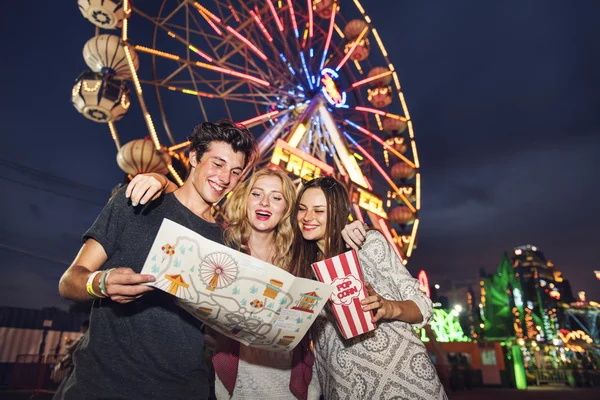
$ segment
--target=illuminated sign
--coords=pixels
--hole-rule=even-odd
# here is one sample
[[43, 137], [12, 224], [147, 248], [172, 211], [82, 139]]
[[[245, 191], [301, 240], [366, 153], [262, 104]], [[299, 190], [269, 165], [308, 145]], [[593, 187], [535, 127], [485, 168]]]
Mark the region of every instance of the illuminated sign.
[[420, 283], [420, 290], [426, 294], [428, 298], [431, 298], [430, 293], [428, 277], [425, 271], [421, 270], [418, 275], [418, 280]]
[[334, 171], [332, 167], [292, 146], [280, 139], [278, 139], [271, 159], [271, 163], [277, 166], [281, 166], [281, 162], [285, 163], [284, 169], [294, 175], [300, 177], [302, 177], [308, 174], [316, 178], [323, 174], [328, 175], [332, 175]]
[[352, 197], [353, 203], [357, 204], [362, 208], [380, 217], [387, 219], [388, 217], [383, 207], [383, 200], [374, 194], [362, 188], [356, 187], [355, 192], [353, 192]]
[[[433, 309], [433, 318], [429, 324], [436, 337], [436, 340], [441, 343], [444, 342], [469, 342], [470, 340], [464, 333], [455, 314], [443, 309]], [[421, 327], [421, 332], [420, 337], [423, 342], [428, 342], [429, 338], [427, 337], [425, 329]]]
[[563, 329], [559, 330], [559, 337], [567, 347], [574, 351], [579, 352], [585, 352], [583, 346], [591, 345], [593, 343], [593, 339], [586, 333], [582, 330], [570, 331]]
[[337, 81], [339, 74], [331, 68], [326, 68], [322, 70], [321, 75], [322, 91], [324, 95], [330, 104], [338, 108], [345, 106], [347, 97], [345, 92], [341, 91], [338, 86]]

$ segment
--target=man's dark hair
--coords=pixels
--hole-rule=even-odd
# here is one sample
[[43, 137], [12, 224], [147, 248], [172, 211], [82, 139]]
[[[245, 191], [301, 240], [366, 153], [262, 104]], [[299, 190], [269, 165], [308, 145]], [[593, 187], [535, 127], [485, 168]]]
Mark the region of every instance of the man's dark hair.
[[82, 327], [89, 327], [90, 323], [89, 324], [89, 320], [85, 319], [87, 320], [82, 321], [80, 325]]
[[225, 119], [213, 123], [205, 122], [196, 126], [192, 134], [188, 139], [190, 143], [189, 151], [196, 151], [198, 162], [202, 157], [207, 150], [212, 142], [223, 142], [231, 145], [234, 152], [241, 152], [245, 155], [244, 167], [248, 165], [255, 160], [257, 153], [256, 143], [253, 136], [245, 126]]

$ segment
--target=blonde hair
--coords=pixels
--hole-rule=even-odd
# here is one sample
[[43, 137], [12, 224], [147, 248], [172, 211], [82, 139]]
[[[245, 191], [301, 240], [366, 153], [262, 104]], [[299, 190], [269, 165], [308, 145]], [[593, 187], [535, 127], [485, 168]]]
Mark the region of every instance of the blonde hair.
[[225, 205], [226, 216], [225, 242], [233, 248], [249, 253], [248, 242], [252, 228], [249, 222], [247, 212], [247, 201], [256, 182], [260, 177], [271, 176], [279, 178], [282, 183], [282, 194], [286, 202], [285, 212], [275, 229], [275, 254], [272, 263], [288, 271], [290, 265], [291, 257], [289, 249], [294, 237], [294, 233], [290, 218], [296, 197], [296, 191], [293, 183], [286, 173], [278, 169], [263, 169], [257, 171], [233, 190]]

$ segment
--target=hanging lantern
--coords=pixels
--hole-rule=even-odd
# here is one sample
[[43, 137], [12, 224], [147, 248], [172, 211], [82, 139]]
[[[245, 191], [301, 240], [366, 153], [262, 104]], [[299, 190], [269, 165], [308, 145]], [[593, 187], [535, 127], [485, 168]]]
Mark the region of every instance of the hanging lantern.
[[154, 172], [162, 174], [167, 174], [168, 170], [167, 166], [171, 163], [171, 158], [166, 149], [157, 150], [152, 140], [148, 137], [147, 138], [134, 140], [122, 146], [117, 154], [117, 163], [124, 172], [133, 176], [142, 173], [147, 173]]
[[397, 224], [402, 225], [409, 225], [413, 223], [415, 219], [415, 216], [409, 208], [405, 206], [397, 206], [390, 211], [388, 215], [389, 215], [391, 221]]
[[122, 26], [122, 21], [129, 16], [131, 9], [131, 1], [99, 0], [78, 0], [78, 5], [82, 15], [92, 23], [97, 26], [104, 29], [114, 29]]
[[123, 20], [129, 17], [129, 13], [131, 13], [131, 1], [99, 0], [79, 0], [77, 3], [84, 18], [91, 22], [91, 23], [104, 29], [111, 29], [120, 28], [123, 24]]
[[[354, 45], [356, 41], [362, 32], [367, 26], [366, 21], [357, 19], [349, 22], [345, 27], [344, 32], [347, 42], [344, 48], [344, 53], [347, 54]], [[370, 48], [370, 43], [365, 34], [356, 46], [349, 58], [356, 61], [363, 61], [368, 57]]]
[[410, 203], [413, 204], [416, 200], [416, 193], [415, 186], [412, 184], [405, 184], [407, 183], [398, 185], [401, 192]]
[[400, 162], [393, 165], [391, 171], [391, 176], [396, 180], [406, 180], [410, 179], [414, 177], [416, 172], [411, 166], [404, 162]]
[[[391, 75], [387, 75], [370, 82], [372, 88], [368, 90], [368, 101], [376, 107], [380, 108], [388, 106], [392, 100], [392, 87], [388, 85], [391, 81]], [[385, 67], [375, 67], [368, 73], [368, 79], [384, 73], [389, 72], [389, 69]]]
[[393, 133], [401, 133], [405, 131], [408, 124], [404, 121], [399, 119], [387, 117], [386, 116], [383, 120], [383, 129], [388, 132]]
[[405, 153], [406, 152], [408, 148], [408, 144], [406, 140], [403, 136], [392, 136], [385, 140], [385, 142], [390, 146], [391, 146], [397, 151], [401, 153]]
[[80, 76], [72, 90], [72, 105], [84, 116], [93, 121], [101, 123], [106, 123], [120, 120], [127, 112], [130, 106], [129, 92], [124, 81], [118, 80], [89, 71], [87, 71]]
[[368, 89], [368, 99], [374, 107], [381, 108], [388, 106], [392, 101], [392, 89], [390, 85], [386, 87], [379, 87], [372, 89]]
[[319, 17], [326, 19], [331, 17], [332, 12], [334, 4], [334, 0], [314, 0], [313, 5], [313, 9]]
[[131, 73], [126, 56], [125, 47], [128, 47], [132, 61], [136, 71], [139, 66], [139, 62], [137, 54], [133, 48], [128, 44], [123, 42], [119, 36], [106, 34], [102, 34], [91, 38], [85, 45], [83, 49], [83, 57], [89, 68], [95, 72], [106, 74], [118, 79], [127, 79], [131, 78]]

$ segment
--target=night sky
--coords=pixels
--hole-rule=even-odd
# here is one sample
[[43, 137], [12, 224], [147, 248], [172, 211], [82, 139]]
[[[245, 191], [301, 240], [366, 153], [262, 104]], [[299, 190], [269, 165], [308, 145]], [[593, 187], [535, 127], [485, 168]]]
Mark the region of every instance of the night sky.
[[[600, 291], [592, 270], [600, 268], [598, 245], [600, 220], [597, 204], [600, 192], [600, 96], [600, 1], [505, 0], [501, 1], [412, 1], [363, 1], [399, 73], [414, 124], [421, 163], [423, 196], [418, 246], [408, 268], [415, 274], [423, 268], [445, 289], [477, 283], [480, 267], [494, 271], [504, 252], [523, 244], [537, 245], [570, 281], [574, 291], [583, 290], [598, 301]], [[75, 1], [35, 2], [11, 1], [0, 5], [1, 50], [1, 92], [0, 201], [0, 305], [38, 308], [69, 305], [57, 293], [58, 280], [79, 249], [81, 234], [88, 228], [123, 175], [115, 161], [115, 148], [106, 126], [86, 120], [70, 105], [70, 92], [76, 77], [86, 67], [80, 53], [85, 42], [95, 33], [92, 25], [81, 17]], [[135, 99], [130, 114], [117, 124], [123, 142], [145, 135], [143, 120]], [[184, 138], [194, 125], [186, 125], [178, 136]]]

